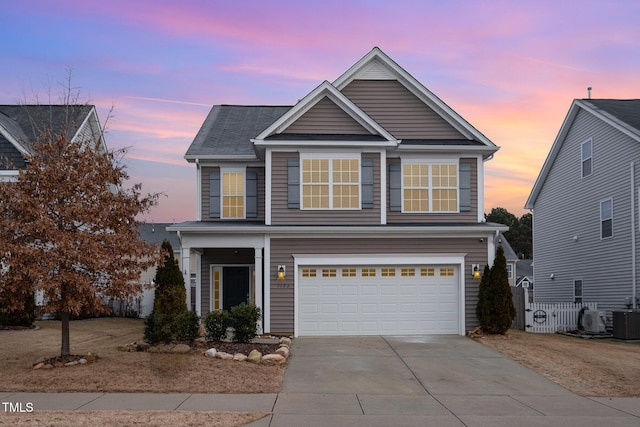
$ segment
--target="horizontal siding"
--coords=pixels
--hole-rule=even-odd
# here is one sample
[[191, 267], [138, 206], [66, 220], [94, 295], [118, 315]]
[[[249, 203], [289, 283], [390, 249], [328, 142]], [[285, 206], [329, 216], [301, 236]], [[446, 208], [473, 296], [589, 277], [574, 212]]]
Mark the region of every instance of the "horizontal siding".
[[294, 262], [292, 254], [336, 254], [339, 261], [339, 254], [390, 254], [413, 253], [431, 254], [466, 253], [465, 262], [465, 269], [462, 273], [465, 278], [465, 329], [473, 329], [478, 323], [475, 314], [479, 281], [474, 281], [471, 277], [469, 265], [478, 264], [484, 266], [487, 262], [487, 245], [480, 243], [474, 238], [429, 239], [419, 238], [368, 238], [346, 239], [279, 239], [273, 238], [271, 242], [271, 262], [268, 273], [271, 277], [276, 277], [278, 265], [286, 265], [287, 276], [284, 281], [271, 281], [271, 333], [294, 332]]
[[290, 133], [303, 134], [307, 133], [316, 134], [354, 134], [358, 135], [369, 134], [369, 132], [365, 129], [343, 110], [330, 100], [325, 97], [310, 109], [284, 131], [282, 133]]
[[[459, 163], [465, 163], [470, 165], [471, 177], [471, 210], [457, 213], [405, 213], [394, 211], [387, 211], [387, 224], [402, 223], [449, 223], [453, 222], [468, 223], [478, 223], [478, 193], [477, 160], [474, 158], [462, 158]], [[391, 159], [387, 159], [387, 164], [396, 163], [400, 163], [400, 159]], [[387, 206], [389, 206], [389, 200], [390, 194], [389, 189], [387, 189]], [[387, 169], [387, 182], [390, 183], [388, 168]]]
[[372, 158], [374, 162], [374, 205], [373, 209], [349, 210], [312, 210], [290, 209], [287, 204], [288, 191], [287, 182], [287, 162], [289, 158], [298, 157], [298, 152], [273, 152], [272, 158], [272, 225], [319, 225], [380, 224], [380, 156], [376, 153], [363, 153], [362, 157]]
[[[220, 171], [220, 167], [202, 167], [201, 192], [201, 217], [202, 221], [219, 221], [221, 218], [210, 218], [210, 205], [209, 201], [210, 193], [210, 185], [209, 176], [212, 171]], [[257, 212], [257, 218], [248, 218], [252, 221], [259, 220], [264, 221], [265, 217], [265, 167], [247, 167], [246, 171], [255, 171], [257, 174], [258, 195]]]
[[[533, 212], [534, 242], [534, 294], [537, 302], [573, 302], [573, 280], [583, 280], [583, 302], [597, 302], [600, 309], [608, 310], [624, 308], [624, 298], [631, 296], [632, 262], [640, 270], [637, 259], [631, 260], [631, 226], [630, 162], [636, 162], [635, 193], [640, 186], [640, 152], [637, 142], [582, 110], [577, 114], [536, 201]], [[600, 235], [600, 201], [613, 197], [613, 238], [601, 240]], [[591, 137], [593, 151], [592, 176], [581, 178], [581, 144]], [[632, 228], [638, 233], [638, 215], [636, 202], [636, 222]]]
[[354, 80], [341, 91], [345, 95], [366, 113], [398, 139], [460, 139], [465, 137], [396, 80]]
[[26, 167], [25, 159], [17, 148], [10, 142], [1, 135], [0, 136], [0, 169], [8, 170], [11, 169], [22, 169]]

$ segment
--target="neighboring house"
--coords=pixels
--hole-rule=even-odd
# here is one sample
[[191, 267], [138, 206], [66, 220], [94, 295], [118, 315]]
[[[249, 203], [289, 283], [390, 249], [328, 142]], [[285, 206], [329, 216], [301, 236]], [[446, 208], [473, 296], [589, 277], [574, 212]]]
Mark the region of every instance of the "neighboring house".
[[525, 206], [533, 211], [534, 276], [535, 282], [534, 296], [536, 302], [598, 302], [598, 309], [608, 311], [637, 305], [638, 260], [637, 249], [640, 193], [640, 99], [621, 100], [605, 99], [574, 99]]
[[93, 141], [99, 146], [106, 150], [102, 136], [102, 132], [95, 107], [91, 105], [0, 105], [0, 181], [9, 181], [17, 179], [19, 170], [26, 168], [27, 159], [32, 153], [32, 147], [44, 132], [50, 131], [54, 134], [66, 133], [66, 138], [71, 142], [80, 142]]
[[518, 260], [518, 256], [517, 255], [506, 238], [502, 233], [500, 233], [495, 235], [494, 240], [494, 244], [496, 249], [500, 246], [504, 247], [503, 248], [506, 261], [506, 265], [508, 276], [510, 286], [516, 286], [516, 264]]
[[196, 253], [196, 308], [200, 316], [217, 309], [228, 309], [243, 302], [253, 302], [263, 310], [263, 332], [303, 335], [461, 334], [478, 324], [475, 315], [479, 280], [473, 278], [473, 269], [491, 265], [495, 256], [494, 236], [508, 227], [484, 222], [484, 164], [499, 148], [378, 48], [373, 49], [333, 82], [323, 82], [293, 106], [264, 106], [214, 105], [184, 157], [197, 166], [197, 219], [167, 227], [181, 238], [183, 272], [189, 270], [190, 254]]
[[520, 287], [527, 288], [531, 291], [533, 288], [533, 259], [526, 259], [524, 260], [518, 260], [516, 264], [516, 287]]
[[[181, 262], [180, 241], [175, 233], [166, 231], [166, 227], [173, 225], [170, 223], [140, 223], [137, 228], [141, 239], [160, 248], [165, 239], [171, 244], [175, 258], [180, 265]], [[154, 288], [147, 288], [146, 286], [153, 283], [155, 279], [156, 271], [157, 267], [151, 267], [141, 274], [140, 281], [145, 287], [142, 294], [138, 296], [140, 299], [140, 317], [145, 317], [152, 313], [155, 293]], [[193, 310], [195, 307], [190, 305], [189, 308]]]

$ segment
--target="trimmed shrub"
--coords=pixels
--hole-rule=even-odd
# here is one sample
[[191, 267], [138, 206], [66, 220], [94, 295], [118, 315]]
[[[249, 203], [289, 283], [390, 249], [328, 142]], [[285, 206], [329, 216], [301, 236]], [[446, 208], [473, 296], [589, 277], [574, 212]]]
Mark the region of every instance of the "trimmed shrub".
[[171, 342], [174, 336], [174, 322], [170, 321], [168, 317], [160, 313], [152, 313], [145, 319], [144, 340], [151, 343], [162, 342]]
[[516, 313], [512, 298], [512, 294], [508, 279], [508, 274], [506, 266], [506, 261], [503, 248], [499, 245], [496, 255], [493, 266], [488, 274], [485, 267], [485, 275], [482, 279], [478, 296], [477, 313], [479, 321], [483, 331], [492, 334], [503, 334], [510, 328]]
[[215, 310], [210, 312], [206, 315], [204, 323], [206, 331], [206, 339], [210, 341], [222, 341], [226, 336], [227, 327], [227, 323], [229, 315], [226, 310]]
[[234, 342], [247, 343], [251, 341], [257, 334], [258, 321], [259, 321], [261, 314], [260, 308], [252, 304], [244, 303], [231, 308], [231, 317], [234, 329]]
[[186, 311], [181, 314], [176, 318], [175, 325], [175, 333], [177, 340], [184, 341], [192, 341], [198, 337], [199, 328], [200, 320], [196, 312], [190, 311]]

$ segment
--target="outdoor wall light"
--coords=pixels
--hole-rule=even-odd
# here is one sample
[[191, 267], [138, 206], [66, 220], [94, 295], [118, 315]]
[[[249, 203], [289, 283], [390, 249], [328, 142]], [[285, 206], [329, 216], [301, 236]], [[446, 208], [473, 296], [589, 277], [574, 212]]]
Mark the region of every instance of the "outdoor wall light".
[[472, 267], [472, 275], [473, 279], [477, 280], [481, 279], [481, 275], [480, 268], [479, 264], [473, 264]]
[[284, 280], [285, 278], [286, 269], [285, 265], [278, 265], [277, 275], [277, 279], [280, 280]]

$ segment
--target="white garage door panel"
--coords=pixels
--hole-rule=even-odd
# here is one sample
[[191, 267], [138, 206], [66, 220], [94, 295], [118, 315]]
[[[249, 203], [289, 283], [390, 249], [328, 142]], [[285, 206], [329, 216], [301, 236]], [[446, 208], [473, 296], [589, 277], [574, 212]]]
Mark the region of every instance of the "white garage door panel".
[[457, 334], [459, 330], [459, 279], [457, 266], [384, 266], [384, 270], [391, 268], [396, 274], [383, 276], [382, 266], [300, 266], [298, 281], [298, 335], [366, 335], [389, 334]]

